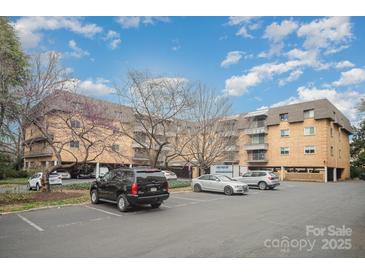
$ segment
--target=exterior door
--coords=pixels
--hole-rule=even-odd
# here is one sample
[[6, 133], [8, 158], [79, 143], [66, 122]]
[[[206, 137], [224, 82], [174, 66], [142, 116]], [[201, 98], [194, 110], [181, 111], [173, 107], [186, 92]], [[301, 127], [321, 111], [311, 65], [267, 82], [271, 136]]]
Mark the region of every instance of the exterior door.
[[209, 179], [210, 179], [211, 189], [212, 191], [216, 191], [220, 192], [223, 191], [224, 185], [222, 181], [216, 176], [212, 175], [211, 174]]
[[97, 184], [99, 193], [98, 193], [100, 198], [109, 199], [110, 199], [110, 195], [108, 192], [108, 186], [109, 180], [110, 180], [112, 175], [111, 172], [108, 172], [105, 176], [99, 179], [97, 179]]
[[210, 183], [209, 179], [209, 175], [204, 175], [200, 177], [199, 179], [199, 183], [201, 186], [203, 191], [204, 190], [209, 190], [209, 183]]

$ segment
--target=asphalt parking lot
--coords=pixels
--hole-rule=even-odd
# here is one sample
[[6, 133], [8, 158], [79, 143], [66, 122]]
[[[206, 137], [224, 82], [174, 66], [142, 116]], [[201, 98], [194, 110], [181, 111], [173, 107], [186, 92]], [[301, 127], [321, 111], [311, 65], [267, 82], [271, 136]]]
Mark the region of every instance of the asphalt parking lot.
[[[284, 182], [277, 190], [265, 191], [251, 189], [248, 195], [228, 196], [212, 193], [172, 193], [170, 199], [159, 209], [141, 208], [125, 213], [119, 212], [114, 205], [107, 204], [71, 206], [38, 210], [4, 215], [0, 215], [0, 257], [365, 257], [365, 183], [357, 182], [327, 183], [314, 183]], [[350, 234], [342, 235], [319, 235], [314, 232], [328, 226], [351, 230]], [[309, 235], [305, 234], [308, 225], [311, 229]]]

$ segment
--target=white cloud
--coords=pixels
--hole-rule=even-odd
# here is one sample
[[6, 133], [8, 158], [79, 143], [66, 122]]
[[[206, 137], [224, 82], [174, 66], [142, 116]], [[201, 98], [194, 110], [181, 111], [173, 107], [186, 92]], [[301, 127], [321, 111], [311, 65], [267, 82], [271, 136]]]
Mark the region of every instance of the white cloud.
[[40, 16], [36, 17], [23, 17], [17, 20], [14, 25], [17, 33], [19, 37], [24, 48], [33, 48], [37, 47], [42, 38], [42, 30], [49, 30], [66, 29], [70, 31], [84, 36], [90, 38], [96, 34], [102, 31], [101, 27], [95, 24], [83, 24], [80, 18], [60, 17], [43, 17]]
[[95, 82], [92, 79], [81, 81], [80, 80], [77, 86], [77, 90], [81, 93], [85, 95], [96, 96], [102, 96], [107, 95], [113, 93], [113, 89], [108, 86], [109, 82], [111, 81], [101, 78], [97, 78]]
[[317, 19], [307, 24], [302, 25], [297, 32], [298, 37], [302, 37], [305, 39], [303, 45], [306, 49], [319, 48], [326, 48], [328, 52], [334, 51], [348, 42], [353, 37], [352, 33], [350, 19], [349, 17], [344, 17], [332, 17], [320, 19]]
[[241, 36], [247, 38], [253, 38], [253, 36], [248, 33], [246, 26], [242, 26], [236, 33], [237, 36]]
[[[238, 96], [247, 92], [249, 88], [250, 88], [259, 84], [265, 80], [270, 79], [274, 76], [282, 74], [290, 71], [297, 70], [307, 67], [312, 67], [317, 68], [321, 67], [321, 63], [317, 61], [315, 52], [302, 51], [297, 49], [288, 53], [289, 60], [285, 62], [281, 63], [267, 63], [260, 65], [252, 67], [247, 73], [240, 76], [233, 76], [225, 81], [225, 86], [224, 93], [228, 95], [234, 96]], [[297, 75], [300, 72], [296, 72]]]
[[336, 69], [340, 69], [351, 68], [355, 66], [353, 63], [347, 60], [343, 61], [341, 61], [335, 64], [335, 67]]
[[122, 42], [120, 38], [120, 34], [115, 31], [111, 30], [109, 30], [106, 35], [103, 39], [106, 41], [109, 41], [109, 47], [112, 49], [117, 49], [121, 42]]
[[358, 84], [365, 81], [365, 70], [363, 69], [358, 68], [354, 68], [350, 70], [345, 72], [341, 72], [341, 76], [340, 79], [332, 83], [335, 86], [344, 86]]
[[254, 18], [256, 17], [250, 16], [231, 16], [228, 21], [228, 25], [238, 25], [244, 23], [248, 23]]
[[172, 45], [173, 44], [171, 48], [173, 51], [177, 51], [180, 50], [181, 47], [179, 39], [173, 39], [172, 41]]
[[248, 31], [248, 29], [253, 30], [251, 31], [256, 30], [261, 26], [260, 23], [254, 22], [257, 18], [258, 17], [250, 16], [231, 16], [233, 17], [229, 17], [227, 24], [231, 26], [240, 26], [239, 30], [236, 33], [237, 36], [241, 36], [247, 38], [253, 38], [253, 37]]
[[298, 24], [296, 22], [289, 20], [284, 20], [279, 24], [275, 22], [270, 25], [266, 27], [264, 37], [274, 42], [278, 42], [288, 35], [293, 32], [298, 28]]
[[277, 103], [272, 105], [271, 107], [281, 106], [284, 105], [291, 104], [320, 99], [326, 98], [332, 103], [352, 121], [355, 122], [359, 118], [359, 114], [357, 110], [357, 107], [362, 98], [364, 98], [365, 94], [355, 91], [347, 91], [342, 93], [338, 92], [334, 89], [319, 89], [315, 87], [306, 87], [302, 86], [297, 89], [297, 96], [288, 99]]
[[117, 18], [117, 22], [122, 26], [122, 28], [128, 29], [129, 28], [137, 28], [141, 25], [139, 24], [148, 25], [152, 25], [156, 23], [161, 22], [165, 23], [170, 22], [170, 21], [169, 17], [157, 16], [146, 16], [142, 17], [138, 16], [121, 16]]
[[286, 79], [281, 79], [279, 82], [279, 86], [283, 86], [290, 82], [292, 82], [298, 79], [303, 73], [303, 71], [299, 69], [297, 70], [292, 71]]
[[280, 42], [276, 43], [273, 43], [270, 47], [269, 51], [267, 52], [262, 52], [258, 54], [258, 57], [261, 58], [265, 58], [270, 57], [275, 55], [279, 55], [281, 54], [284, 47], [284, 43]]
[[243, 55], [243, 52], [239, 51], [231, 51], [230, 53], [229, 51], [226, 57], [221, 63], [221, 67], [227, 67], [233, 64], [234, 64], [238, 63], [241, 59]]
[[77, 46], [77, 44], [74, 40], [70, 40], [68, 43], [69, 48], [73, 51], [66, 53], [69, 55], [76, 58], [81, 58], [90, 55], [88, 51], [84, 50]]

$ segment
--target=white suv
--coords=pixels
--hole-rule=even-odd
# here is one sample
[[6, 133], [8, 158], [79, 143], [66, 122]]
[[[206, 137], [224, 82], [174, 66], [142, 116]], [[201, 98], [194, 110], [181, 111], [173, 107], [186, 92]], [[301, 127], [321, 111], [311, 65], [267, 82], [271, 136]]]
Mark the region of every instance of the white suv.
[[[40, 190], [42, 184], [41, 183], [41, 179], [43, 175], [42, 171], [38, 173], [36, 173], [32, 176], [28, 178], [28, 182], [27, 186], [28, 190], [30, 190], [34, 189], [38, 191]], [[60, 175], [56, 173], [51, 173], [49, 176], [49, 181], [50, 185], [62, 185], [62, 179]]]
[[254, 171], [249, 171], [243, 174], [242, 176], [233, 178], [235, 180], [247, 183], [251, 188], [252, 186], [257, 187], [261, 190], [269, 189], [273, 189], [278, 186], [280, 185], [279, 179], [274, 173], [270, 171], [260, 170], [252, 170]]

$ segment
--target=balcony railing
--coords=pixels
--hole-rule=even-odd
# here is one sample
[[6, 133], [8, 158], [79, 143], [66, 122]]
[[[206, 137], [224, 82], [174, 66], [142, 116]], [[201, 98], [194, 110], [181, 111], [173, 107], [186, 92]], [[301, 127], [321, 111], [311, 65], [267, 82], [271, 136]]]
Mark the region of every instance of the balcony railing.
[[257, 144], [245, 144], [244, 146], [246, 150], [267, 150], [268, 148], [268, 144], [266, 143], [261, 143]]
[[244, 130], [244, 133], [248, 135], [258, 134], [262, 134], [267, 133], [267, 127], [265, 126], [261, 127], [251, 127]]
[[265, 158], [259, 159], [260, 158], [256, 159], [249, 158], [247, 161], [249, 163], [263, 163], [268, 162], [268, 159]]
[[49, 157], [53, 155], [53, 151], [50, 149], [44, 149], [40, 150], [25, 151], [24, 156], [26, 158], [30, 158], [45, 157]]
[[225, 147], [224, 151], [228, 152], [232, 152], [237, 151], [239, 150], [237, 145], [230, 145], [226, 147]]

